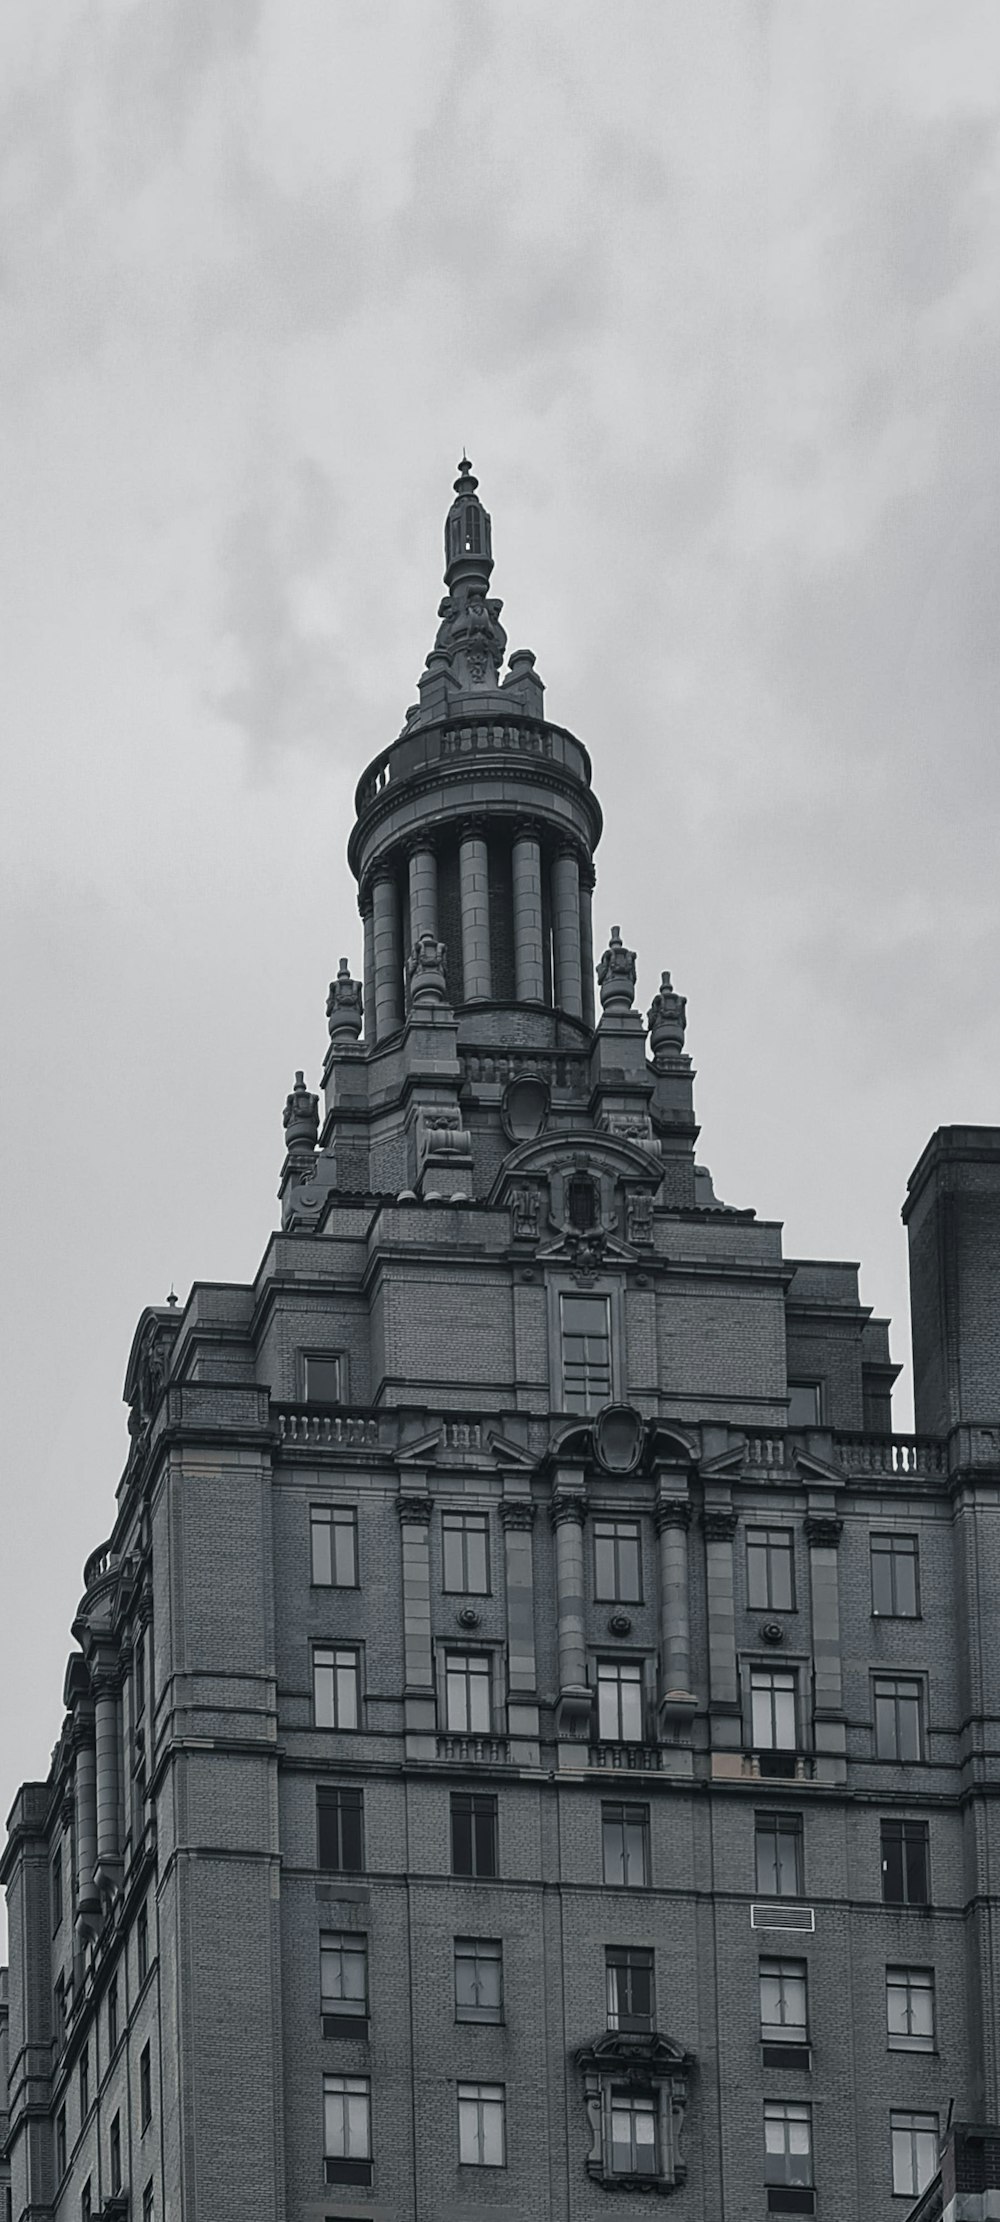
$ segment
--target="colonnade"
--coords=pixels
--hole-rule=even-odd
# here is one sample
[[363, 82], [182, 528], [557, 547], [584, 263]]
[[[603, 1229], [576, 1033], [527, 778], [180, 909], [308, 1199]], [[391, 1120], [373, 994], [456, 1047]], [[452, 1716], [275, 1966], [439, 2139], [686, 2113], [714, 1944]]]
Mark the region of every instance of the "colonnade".
[[[595, 1018], [592, 911], [593, 869], [568, 840], [550, 854], [534, 821], [514, 825], [510, 850], [509, 900], [511, 913], [515, 1002], [546, 1004], [546, 940], [551, 919], [552, 1001], [560, 1009], [592, 1026]], [[403, 871], [408, 901], [410, 947], [423, 935], [439, 936], [438, 857], [434, 840], [414, 837], [404, 862], [388, 861], [377, 869], [363, 903], [366, 1036], [370, 1046], [398, 1030], [404, 1020]], [[458, 850], [463, 1002], [490, 1001], [496, 994], [492, 958], [488, 846], [484, 822], [470, 819], [459, 829]]]

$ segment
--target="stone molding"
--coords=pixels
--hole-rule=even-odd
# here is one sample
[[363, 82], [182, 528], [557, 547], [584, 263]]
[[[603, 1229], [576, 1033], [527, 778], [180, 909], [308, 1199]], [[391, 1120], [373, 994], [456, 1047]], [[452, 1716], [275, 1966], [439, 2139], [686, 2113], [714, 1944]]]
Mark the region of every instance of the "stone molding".
[[836, 1548], [839, 1544], [843, 1527], [843, 1520], [836, 1514], [812, 1512], [806, 1514], [803, 1525], [807, 1539], [811, 1547], [822, 1548]]
[[396, 1501], [397, 1513], [401, 1524], [425, 1526], [430, 1522], [433, 1510], [433, 1501], [429, 1495], [401, 1494]]
[[560, 1492], [553, 1497], [550, 1509], [550, 1522], [554, 1530], [565, 1522], [573, 1522], [582, 1528], [586, 1522], [587, 1512], [586, 1498], [580, 1493]]
[[657, 1498], [654, 1508], [654, 1524], [658, 1534], [669, 1528], [676, 1528], [686, 1530], [690, 1527], [692, 1516], [692, 1509], [689, 1498], [663, 1495]]
[[707, 1542], [732, 1541], [738, 1525], [739, 1515], [736, 1509], [719, 1506], [706, 1506], [702, 1513], [702, 1525]]

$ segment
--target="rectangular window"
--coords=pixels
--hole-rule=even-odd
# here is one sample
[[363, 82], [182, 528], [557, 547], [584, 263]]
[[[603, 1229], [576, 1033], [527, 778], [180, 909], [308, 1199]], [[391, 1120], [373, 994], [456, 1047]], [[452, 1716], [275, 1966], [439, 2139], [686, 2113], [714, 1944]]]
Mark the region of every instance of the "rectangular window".
[[761, 2040], [766, 2043], [805, 2045], [808, 2040], [807, 2007], [807, 1964], [804, 1960], [762, 1957], [759, 1964], [759, 1995]]
[[148, 1909], [145, 1903], [140, 1907], [137, 1919], [136, 1937], [137, 1945], [137, 1966], [138, 1982], [140, 1987], [147, 1977], [149, 1962]]
[[140, 1629], [135, 1642], [133, 1681], [136, 1722], [144, 1716], [146, 1702], [146, 1652], [145, 1631]]
[[52, 1922], [53, 1934], [60, 1928], [63, 1915], [63, 1849], [61, 1839], [51, 1862], [51, 1888]]
[[459, 2159], [463, 2165], [505, 2167], [505, 2091], [502, 2085], [459, 2083], [458, 2088]]
[[929, 1846], [928, 1825], [925, 1821], [892, 1819], [881, 1822], [882, 1897], [885, 1904], [925, 1906], [930, 1902], [929, 1877]]
[[935, 1994], [933, 1969], [926, 1967], [890, 1966], [886, 1970], [887, 2033], [889, 2049], [932, 2052], [935, 2048]]
[[460, 1937], [455, 1939], [454, 1953], [455, 2021], [487, 2023], [501, 2023], [503, 2019], [502, 1946], [500, 1940]]
[[797, 1743], [796, 1710], [796, 1677], [794, 1671], [750, 1667], [751, 1733], [752, 1746], [755, 1751], [794, 1751]]
[[607, 2025], [609, 2030], [630, 2034], [643, 2034], [652, 2031], [654, 2024], [654, 1956], [652, 1950], [628, 1946], [606, 1948]]
[[66, 2171], [67, 2163], [67, 2130], [66, 2107], [61, 2105], [56, 2115], [55, 2140], [56, 2182], [60, 2183]]
[[143, 2131], [149, 2126], [152, 2116], [151, 2054], [149, 2042], [142, 2049], [140, 2056], [140, 2126]]
[[604, 1803], [602, 1808], [603, 1877], [606, 1885], [633, 1888], [646, 1886], [649, 1878], [648, 1843], [648, 1807], [640, 1804], [618, 1804]]
[[764, 2108], [765, 2150], [765, 2183], [769, 2186], [813, 2186], [811, 2107], [806, 2103], [786, 2102], [766, 2102]]
[[498, 1874], [497, 1803], [495, 1796], [483, 1794], [453, 1793], [450, 1800], [452, 1853], [452, 1874], [490, 1879]]
[[152, 2178], [146, 2185], [143, 2192], [142, 2213], [142, 2222], [153, 2222], [154, 2214], [154, 2188]]
[[313, 1647], [313, 1676], [314, 1724], [319, 1728], [358, 1729], [360, 1717], [360, 1657], [356, 1648], [344, 1646], [318, 1646]]
[[443, 1586], [446, 1593], [484, 1595], [489, 1594], [489, 1539], [488, 1520], [485, 1514], [446, 1513], [442, 1514]]
[[312, 1506], [310, 1513], [311, 1549], [311, 1579], [314, 1586], [358, 1587], [357, 1512], [354, 1506]]
[[81, 2126], [85, 2123], [90, 2107], [90, 2076], [89, 2045], [85, 2043], [81, 2051], [79, 2062], [79, 2102]]
[[107, 2024], [109, 2057], [117, 2048], [119, 2032], [118, 1979], [116, 1974], [109, 1983], [107, 1998]]
[[481, 1653], [447, 1652], [445, 1664], [446, 1721], [449, 1732], [460, 1734], [489, 1735], [492, 1724], [491, 1685], [491, 1662], [489, 1656]]
[[304, 1398], [306, 1402], [320, 1404], [338, 1404], [341, 1400], [341, 1361], [338, 1355], [326, 1353], [305, 1353], [303, 1357], [303, 1380]]
[[321, 1982], [321, 2009], [324, 2035], [364, 2035], [368, 2014], [368, 1959], [367, 1936], [352, 1932], [322, 1933], [320, 1942]]
[[936, 2114], [893, 2111], [890, 2116], [892, 2160], [892, 2188], [894, 2194], [916, 2197], [923, 2191], [938, 2169], [939, 2118]]
[[746, 1539], [747, 1565], [747, 1599], [750, 1610], [789, 1611], [794, 1610], [793, 1535], [791, 1530], [779, 1528], [749, 1528]]
[[54, 2032], [57, 2045], [60, 2049], [65, 2042], [66, 2032], [66, 2001], [64, 1977], [60, 1974], [55, 1983], [53, 1990], [53, 2004]]
[[80, 2222], [92, 2222], [92, 2183], [89, 2177], [82, 2188], [80, 2203]]
[[564, 1409], [570, 1412], [593, 1413], [610, 1400], [612, 1387], [609, 1301], [607, 1297], [563, 1294], [560, 1298], [560, 1306]]
[[791, 1814], [758, 1814], [755, 1818], [756, 1891], [758, 1896], [797, 1899], [803, 1896], [803, 1833], [801, 1816]]
[[613, 2089], [610, 2095], [611, 2171], [614, 2175], [652, 2177], [658, 2173], [655, 2102], [652, 2097], [633, 2093], [626, 2089]]
[[918, 1590], [918, 1546], [916, 1537], [886, 1534], [870, 1536], [871, 1563], [872, 1615], [891, 1617], [917, 1617], [919, 1613]]
[[363, 1794], [361, 1789], [320, 1786], [317, 1791], [318, 1863], [322, 1870], [344, 1873], [359, 1873], [363, 1871]]
[[370, 2079], [358, 2076], [324, 2076], [325, 2173], [327, 2182], [370, 2183], [372, 2169]]
[[642, 1743], [644, 1731], [642, 1663], [638, 1661], [616, 1659], [597, 1661], [598, 1736], [601, 1741]]
[[595, 1596], [598, 1601], [640, 1602], [642, 1598], [641, 1559], [641, 1532], [639, 1521], [609, 1520], [596, 1519], [594, 1523], [595, 1581]]
[[917, 1679], [874, 1677], [875, 1744], [876, 1756], [881, 1759], [906, 1763], [920, 1760], [922, 1752], [921, 1715], [921, 1684]]
[[122, 2165], [120, 2116], [117, 2112], [111, 2121], [109, 2141], [109, 2180], [112, 2193], [119, 2193], [122, 2187]]
[[822, 1409], [821, 1383], [815, 1381], [789, 1380], [787, 1385], [789, 1398], [788, 1425], [794, 1429], [821, 1425]]

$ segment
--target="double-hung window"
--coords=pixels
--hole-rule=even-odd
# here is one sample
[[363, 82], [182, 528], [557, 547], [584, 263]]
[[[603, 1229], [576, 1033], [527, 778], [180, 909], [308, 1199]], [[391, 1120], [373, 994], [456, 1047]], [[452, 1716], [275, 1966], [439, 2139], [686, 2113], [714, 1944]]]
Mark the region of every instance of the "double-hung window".
[[595, 1595], [597, 1601], [640, 1602], [642, 1595], [640, 1524], [634, 1520], [594, 1519]]
[[807, 1963], [800, 1959], [762, 1957], [759, 1964], [760, 2039], [766, 2044], [805, 2046], [808, 2041], [807, 1995]]
[[560, 1298], [561, 1348], [563, 1382], [563, 1406], [566, 1411], [584, 1414], [595, 1412], [610, 1399], [612, 1391], [610, 1304], [607, 1296], [562, 1294]]
[[789, 1611], [794, 1609], [793, 1537], [792, 1530], [783, 1528], [748, 1528], [746, 1538], [748, 1607], [752, 1610]]
[[120, 2193], [122, 2186], [122, 2147], [120, 2114], [116, 2112], [111, 2122], [109, 2140], [109, 2180], [112, 2193]]
[[453, 1793], [451, 1799], [452, 1870], [453, 1875], [483, 1878], [495, 1878], [498, 1873], [497, 1803], [495, 1795], [476, 1793]]
[[606, 1948], [607, 2026], [609, 2030], [629, 2034], [651, 2033], [654, 2025], [653, 1987], [654, 1959], [652, 1950], [633, 1946]]
[[881, 1822], [882, 1899], [884, 1904], [924, 1906], [930, 1902], [929, 1877], [929, 1836], [927, 1822], [919, 1820], [887, 1819]]
[[917, 1617], [919, 1613], [918, 1590], [918, 1539], [912, 1535], [872, 1534], [870, 1541], [872, 1601], [872, 1615], [891, 1617]]
[[370, 2080], [366, 2077], [326, 2075], [323, 2080], [325, 2142], [325, 2174], [328, 2183], [370, 2184], [372, 2175], [371, 2112]]
[[321, 1785], [317, 1791], [318, 1862], [320, 1869], [330, 1872], [358, 1873], [363, 1871], [363, 1794], [362, 1789]]
[[875, 1749], [877, 1758], [906, 1763], [920, 1760], [922, 1756], [921, 1683], [916, 1678], [875, 1676], [874, 1681]]
[[612, 2088], [610, 2095], [611, 2171], [614, 2176], [654, 2177], [658, 2172], [656, 2103], [653, 2096], [624, 2089]]
[[766, 2102], [764, 2108], [765, 2182], [769, 2192], [768, 2206], [770, 2211], [812, 2212], [812, 2199], [803, 2199], [801, 2206], [790, 2199], [773, 2197], [771, 2192], [809, 2191], [813, 2185], [812, 2112], [809, 2103], [786, 2102]]
[[803, 1836], [801, 1816], [793, 1814], [768, 1814], [757, 1814], [755, 1821], [756, 1892], [761, 1897], [800, 1899], [803, 1893]]
[[604, 1803], [602, 1807], [603, 1878], [606, 1885], [629, 1888], [646, 1887], [649, 1877], [648, 1839], [649, 1809], [645, 1804]]
[[457, 1937], [454, 1946], [455, 2018], [461, 2022], [501, 2023], [503, 2019], [502, 1945], [498, 1939]]
[[358, 1587], [357, 1514], [354, 1506], [314, 1506], [310, 1513], [311, 1555], [311, 1578], [313, 1586]]
[[893, 2110], [890, 2116], [892, 2167], [892, 2187], [894, 2194], [916, 2197], [925, 2189], [938, 2168], [939, 2118], [936, 2113], [918, 2113]]
[[368, 1960], [366, 1935], [354, 1932], [331, 1932], [322, 1934], [320, 1940], [322, 2034], [329, 2036], [366, 2034], [368, 2012]]
[[459, 2083], [458, 2089], [459, 2160], [463, 2165], [501, 2167], [506, 2165], [505, 2140], [505, 2088], [501, 2085], [473, 2083]]
[[489, 1536], [487, 1515], [444, 1512], [442, 1518], [443, 1586], [445, 1591], [453, 1594], [485, 1595], [489, 1593]]
[[447, 1652], [445, 1666], [446, 1723], [449, 1731], [458, 1734], [489, 1735], [492, 1724], [491, 1685], [491, 1660], [487, 1653]]
[[642, 1743], [644, 1730], [643, 1713], [643, 1670], [640, 1660], [612, 1659], [597, 1662], [597, 1729], [599, 1741]]
[[797, 1741], [796, 1716], [796, 1677], [793, 1671], [751, 1666], [750, 1677], [751, 1739], [753, 1749], [758, 1752], [794, 1752]]
[[933, 1968], [890, 1965], [886, 1971], [886, 1998], [888, 2047], [895, 2050], [934, 2052], [935, 2047], [935, 1998]]
[[313, 1651], [314, 1725], [319, 1728], [357, 1729], [360, 1721], [360, 1656], [356, 1647], [315, 1645]]

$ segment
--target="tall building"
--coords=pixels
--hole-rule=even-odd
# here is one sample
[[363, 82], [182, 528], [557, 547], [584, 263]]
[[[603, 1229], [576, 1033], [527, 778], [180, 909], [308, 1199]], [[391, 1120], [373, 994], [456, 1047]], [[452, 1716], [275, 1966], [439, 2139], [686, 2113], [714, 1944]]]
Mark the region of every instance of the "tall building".
[[2, 1866], [11, 1919], [9, 2149], [13, 2222], [477, 2222], [601, 2222], [669, 2197], [679, 2222], [743, 2222], [772, 2213], [890, 2222], [930, 2183], [948, 2110], [985, 2122], [1000, 2115], [1000, 1130], [937, 1132], [908, 1184], [917, 1436], [893, 1435], [888, 1327], [860, 1302], [854, 1264], [785, 1258], [779, 1226], [722, 1203], [698, 1163], [684, 1001], [665, 971], [646, 1025], [634, 1006], [635, 958], [615, 927], [594, 973], [590, 902], [601, 817], [585, 747], [547, 717], [533, 655], [507, 648], [491, 581], [491, 524], [464, 458], [445, 526], [446, 586], [436, 638], [400, 737], [362, 774], [349, 850], [364, 926], [363, 984], [343, 960], [330, 990], [322, 1107], [299, 1073], [286, 1103], [280, 1222], [251, 1286], [196, 1283], [184, 1307], [150, 1307], [139, 1320], [125, 1378], [131, 1443], [110, 1534], [89, 1556], [65, 1681], [65, 1722], [47, 1777], [19, 1791]]

